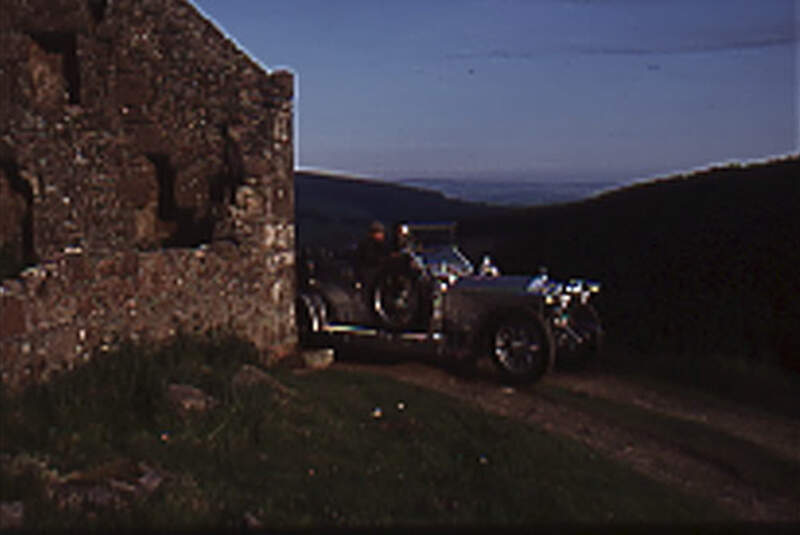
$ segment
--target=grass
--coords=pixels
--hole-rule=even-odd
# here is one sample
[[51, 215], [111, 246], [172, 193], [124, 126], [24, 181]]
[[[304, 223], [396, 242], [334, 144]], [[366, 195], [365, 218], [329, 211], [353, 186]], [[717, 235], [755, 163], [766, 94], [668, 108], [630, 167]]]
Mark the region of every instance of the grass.
[[[324, 526], [449, 525], [555, 523], [694, 523], [730, 521], [721, 510], [640, 476], [575, 442], [550, 435], [514, 421], [478, 412], [442, 395], [381, 377], [331, 370], [299, 375], [287, 369], [271, 369], [270, 374], [296, 395], [290, 395], [263, 385], [247, 389], [231, 387], [231, 378], [243, 363], [256, 361], [251, 347], [231, 339], [217, 337], [209, 340], [181, 340], [158, 352], [131, 346], [85, 365], [75, 372], [13, 398], [4, 397], [0, 409], [0, 452], [5, 455], [0, 482], [0, 501], [24, 501], [26, 528], [100, 527], [105, 528], [238, 527], [249, 513], [268, 526]], [[167, 476], [154, 493], [133, 498], [117, 509], [89, 504], [60, 509], [47, 497], [48, 481], [74, 471], [86, 485], [101, 485], [111, 478], [130, 481], [136, 464], [143, 461]], [[190, 383], [215, 397], [220, 404], [207, 412], [182, 416], [171, 407], [164, 392], [170, 382]], [[383, 411], [379, 419], [372, 416], [377, 406]]]

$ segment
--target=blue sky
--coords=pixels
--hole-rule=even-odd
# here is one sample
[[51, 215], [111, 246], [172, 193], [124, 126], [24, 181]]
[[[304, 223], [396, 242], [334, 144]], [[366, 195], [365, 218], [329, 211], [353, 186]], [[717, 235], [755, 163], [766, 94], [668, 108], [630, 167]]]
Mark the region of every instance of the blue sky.
[[799, 0], [191, 0], [258, 62], [270, 69], [289, 68], [296, 73], [296, 155], [298, 165], [384, 179], [425, 178], [615, 181], [657, 176], [731, 160], [742, 161], [798, 152]]

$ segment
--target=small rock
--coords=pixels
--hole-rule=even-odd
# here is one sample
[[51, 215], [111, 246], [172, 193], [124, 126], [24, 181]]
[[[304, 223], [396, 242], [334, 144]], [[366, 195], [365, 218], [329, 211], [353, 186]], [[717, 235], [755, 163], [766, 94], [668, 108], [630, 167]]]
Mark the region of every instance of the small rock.
[[245, 364], [241, 368], [232, 379], [232, 385], [236, 388], [249, 387], [261, 384], [267, 385], [283, 394], [294, 397], [297, 397], [297, 392], [283, 384], [268, 373], [253, 365]]
[[248, 364], [244, 364], [234, 376], [232, 379], [232, 383], [233, 387], [252, 386], [265, 383], [268, 383], [271, 378], [269, 374], [256, 366]]
[[334, 361], [334, 350], [331, 348], [322, 348], [324, 349], [307, 350], [302, 353], [303, 359], [307, 368], [318, 370], [328, 368]]
[[139, 467], [143, 473], [138, 479], [137, 482], [147, 493], [152, 493], [159, 487], [163, 480], [163, 477], [154, 470], [144, 463], [139, 463]]
[[15, 501], [11, 502], [0, 502], [0, 529], [14, 529], [22, 527], [24, 519], [24, 504], [20, 501]]
[[115, 505], [115, 494], [109, 489], [102, 485], [95, 485], [90, 487], [83, 492], [84, 496], [84, 500], [93, 505], [103, 507], [109, 507]]
[[133, 485], [124, 481], [119, 480], [115, 479], [109, 479], [108, 484], [111, 489], [114, 490], [130, 494], [134, 494], [137, 488]]
[[244, 512], [244, 519], [245, 523], [248, 528], [252, 528], [254, 529], [263, 527], [263, 523], [253, 514], [249, 512]]
[[199, 389], [190, 385], [180, 384], [170, 384], [168, 387], [167, 397], [173, 404], [185, 411], [205, 411], [214, 407], [219, 404], [216, 400]]

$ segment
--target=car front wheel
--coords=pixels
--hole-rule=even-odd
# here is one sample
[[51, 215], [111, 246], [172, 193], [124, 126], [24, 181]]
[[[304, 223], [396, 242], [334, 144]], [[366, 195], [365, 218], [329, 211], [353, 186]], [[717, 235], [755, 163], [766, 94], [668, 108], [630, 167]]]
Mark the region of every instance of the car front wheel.
[[492, 353], [492, 359], [499, 370], [504, 381], [516, 383], [534, 382], [552, 368], [555, 355], [554, 346], [550, 332], [541, 318], [536, 313], [525, 313], [519, 312], [507, 315], [495, 324], [490, 333], [490, 349]]

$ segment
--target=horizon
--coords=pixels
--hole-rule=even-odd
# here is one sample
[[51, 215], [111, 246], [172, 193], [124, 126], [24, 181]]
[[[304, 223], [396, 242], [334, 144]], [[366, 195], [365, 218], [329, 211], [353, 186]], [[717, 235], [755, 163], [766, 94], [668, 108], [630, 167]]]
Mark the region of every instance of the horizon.
[[487, 176], [526, 182], [560, 181], [633, 183], [735, 163], [745, 164], [784, 157], [798, 151], [798, 31], [800, 20], [796, 0], [772, 0], [756, 3], [745, 0], [656, 1], [636, 4], [623, 0], [520, 0], [408, 1], [401, 4], [343, 0], [334, 4], [317, 0], [299, 0], [290, 4], [236, 0], [191, 0], [193, 4], [250, 57], [269, 70], [288, 67], [296, 75], [295, 168], [389, 181], [420, 179], [485, 180]]
[[403, 184], [417, 181], [422, 182], [444, 182], [448, 181], [470, 183], [490, 182], [505, 183], [550, 184], [558, 183], [565, 184], [614, 184], [620, 187], [651, 181], [665, 180], [693, 175], [734, 166], [741, 166], [745, 167], [763, 165], [790, 159], [800, 158], [800, 148], [796, 151], [746, 160], [739, 160], [731, 159], [726, 161], [714, 162], [688, 169], [677, 169], [661, 174], [629, 178], [601, 180], [561, 180], [537, 178], [516, 174], [508, 175], [496, 174], [497, 180], [479, 176], [465, 177], [444, 176], [436, 177], [419, 177], [411, 176], [389, 180], [373, 176], [361, 175], [346, 171], [308, 166], [296, 166], [293, 172], [300, 172], [337, 178]]

